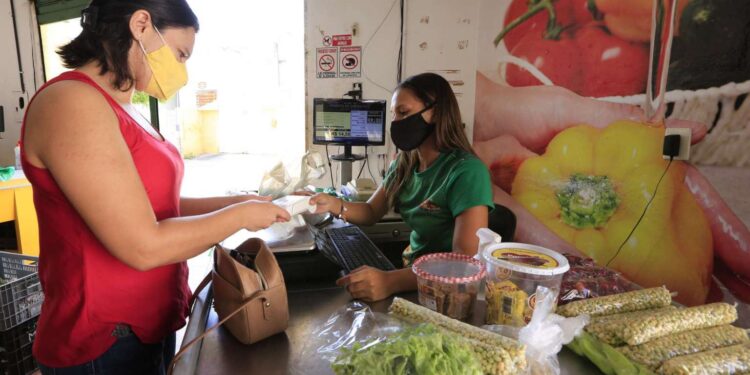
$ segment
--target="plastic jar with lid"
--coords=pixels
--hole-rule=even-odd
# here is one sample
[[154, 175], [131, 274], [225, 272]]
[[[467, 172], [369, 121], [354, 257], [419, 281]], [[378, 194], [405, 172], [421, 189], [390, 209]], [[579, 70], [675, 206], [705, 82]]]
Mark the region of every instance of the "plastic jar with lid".
[[418, 283], [418, 297], [420, 304], [432, 310], [443, 314], [455, 319], [465, 320], [472, 315], [482, 280], [486, 273], [484, 265], [476, 259], [462, 254], [450, 253], [436, 253], [421, 257], [415, 262], [412, 268], [417, 277]]
[[485, 299], [487, 303], [486, 318], [486, 323], [516, 326], [525, 326], [530, 320], [536, 304], [536, 295], [537, 287], [544, 286], [554, 291], [557, 296], [559, 292], [563, 274], [569, 270], [569, 265], [567, 260], [563, 255], [556, 252], [542, 247], [520, 243], [500, 243], [486, 247], [482, 253], [482, 258], [486, 262], [487, 272], [487, 280], [485, 294]]

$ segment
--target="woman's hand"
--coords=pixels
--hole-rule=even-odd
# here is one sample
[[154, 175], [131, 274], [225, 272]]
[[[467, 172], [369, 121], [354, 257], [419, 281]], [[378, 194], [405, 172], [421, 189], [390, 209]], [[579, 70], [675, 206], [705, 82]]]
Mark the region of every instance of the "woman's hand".
[[389, 273], [369, 266], [363, 266], [353, 271], [349, 274], [337, 280], [336, 285], [346, 287], [347, 291], [351, 294], [353, 298], [362, 300], [366, 302], [371, 302], [381, 300], [386, 298], [393, 294], [392, 284], [389, 281]]
[[316, 205], [316, 209], [315, 213], [317, 214], [329, 212], [335, 215], [337, 215], [341, 213], [343, 205], [343, 201], [341, 199], [337, 198], [325, 193], [320, 193], [315, 195], [311, 198], [309, 204]]
[[284, 209], [270, 202], [251, 201], [247, 201], [242, 204], [244, 209], [245, 224], [243, 225], [247, 230], [256, 231], [267, 228], [273, 224], [279, 222], [288, 222], [291, 218], [288, 212]]

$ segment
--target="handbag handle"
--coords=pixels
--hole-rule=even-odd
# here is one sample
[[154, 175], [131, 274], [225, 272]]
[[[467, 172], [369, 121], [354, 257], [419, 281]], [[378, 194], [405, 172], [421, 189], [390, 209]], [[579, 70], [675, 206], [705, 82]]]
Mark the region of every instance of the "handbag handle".
[[[259, 298], [266, 299], [262, 294], [264, 290], [258, 290], [249, 297], [235, 310], [223, 319], [200, 335], [189, 342], [178, 351], [170, 363], [167, 371], [167, 375], [171, 375], [178, 360], [183, 356], [186, 351], [196, 343], [204, 338], [208, 334], [223, 324], [255, 300]], [[201, 283], [196, 290], [191, 301], [191, 311], [198, 294], [207, 285], [211, 278], [211, 274], [208, 274]]]
[[192, 313], [194, 306], [197, 297], [207, 285], [211, 282], [212, 278], [212, 274], [213, 273], [209, 272], [200, 283], [195, 290], [192, 295], [189, 301], [189, 307], [190, 307], [189, 311]]

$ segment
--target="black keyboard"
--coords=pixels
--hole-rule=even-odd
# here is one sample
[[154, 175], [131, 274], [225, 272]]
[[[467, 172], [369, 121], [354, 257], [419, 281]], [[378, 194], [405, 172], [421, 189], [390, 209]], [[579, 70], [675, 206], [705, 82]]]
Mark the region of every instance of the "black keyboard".
[[325, 230], [329, 238], [338, 261], [343, 268], [348, 273], [362, 266], [370, 266], [384, 271], [395, 270], [396, 268], [383, 254], [371, 240], [356, 226], [346, 226], [348, 227], [329, 228]]

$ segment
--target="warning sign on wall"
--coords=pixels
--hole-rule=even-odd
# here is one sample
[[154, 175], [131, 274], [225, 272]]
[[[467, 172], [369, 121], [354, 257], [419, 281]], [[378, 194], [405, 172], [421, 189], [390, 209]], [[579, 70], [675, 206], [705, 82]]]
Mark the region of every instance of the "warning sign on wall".
[[361, 61], [362, 55], [361, 50], [361, 46], [347, 46], [345, 47], [339, 47], [339, 61], [340, 65], [339, 70], [339, 78], [361, 78]]
[[352, 35], [350, 34], [345, 34], [343, 35], [334, 35], [332, 38], [332, 45], [335, 46], [351, 46], [352, 44]]
[[317, 74], [317, 78], [336, 78], [338, 73], [338, 48], [334, 47], [330, 47], [326, 48], [317, 48], [317, 66], [316, 70]]

